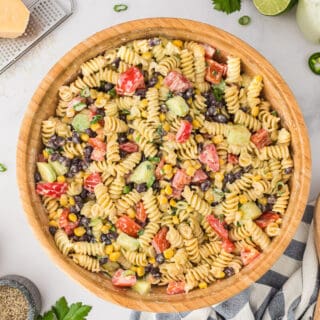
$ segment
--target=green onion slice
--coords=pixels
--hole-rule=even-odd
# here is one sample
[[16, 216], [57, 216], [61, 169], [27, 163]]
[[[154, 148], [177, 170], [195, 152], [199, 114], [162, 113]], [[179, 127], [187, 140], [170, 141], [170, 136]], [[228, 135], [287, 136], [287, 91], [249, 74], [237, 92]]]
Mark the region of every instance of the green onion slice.
[[320, 52], [317, 52], [313, 54], [309, 57], [308, 63], [310, 68], [312, 72], [318, 75], [320, 75]]
[[0, 172], [4, 172], [8, 170], [7, 169], [5, 165], [1, 163], [0, 164]]
[[241, 17], [240, 17], [238, 21], [240, 25], [246, 25], [250, 24], [251, 20], [252, 19], [248, 16], [246, 15]]
[[115, 12], [117, 12], [126, 11], [128, 8], [128, 6], [124, 4], [117, 4], [116, 6], [115, 4], [113, 8]]

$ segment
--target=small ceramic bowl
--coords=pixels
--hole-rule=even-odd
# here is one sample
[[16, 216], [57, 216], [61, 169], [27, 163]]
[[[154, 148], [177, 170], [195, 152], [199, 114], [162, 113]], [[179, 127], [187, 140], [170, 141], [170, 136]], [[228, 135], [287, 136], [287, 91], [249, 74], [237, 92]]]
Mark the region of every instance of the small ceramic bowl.
[[26, 299], [29, 307], [28, 316], [27, 320], [35, 320], [39, 314], [41, 310], [42, 305], [40, 292], [33, 282], [26, 278], [18, 275], [9, 275], [0, 278], [0, 286], [6, 286], [18, 289], [22, 293]]

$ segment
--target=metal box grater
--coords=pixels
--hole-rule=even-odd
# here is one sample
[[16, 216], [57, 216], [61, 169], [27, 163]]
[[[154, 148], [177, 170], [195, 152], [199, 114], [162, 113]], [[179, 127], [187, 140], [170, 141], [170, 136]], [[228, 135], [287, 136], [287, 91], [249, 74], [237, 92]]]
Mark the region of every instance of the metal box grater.
[[70, 16], [71, 16], [74, 11], [74, 0], [68, 0], [70, 5], [69, 11], [57, 0], [38, 0], [34, 1], [30, 0], [24, 0], [24, 2], [30, 11], [30, 19], [26, 30], [24, 34], [18, 38], [14, 39], [4, 39], [0, 38], [0, 74], [4, 72], [8, 68], [42, 39]]

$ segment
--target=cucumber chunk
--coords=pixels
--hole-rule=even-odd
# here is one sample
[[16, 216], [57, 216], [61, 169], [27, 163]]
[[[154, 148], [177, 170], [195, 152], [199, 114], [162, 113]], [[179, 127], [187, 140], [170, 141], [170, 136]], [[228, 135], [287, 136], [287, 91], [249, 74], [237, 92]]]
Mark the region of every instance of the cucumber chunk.
[[146, 183], [148, 187], [149, 186], [153, 183], [155, 178], [154, 175], [154, 165], [152, 162], [148, 161], [144, 161], [135, 169], [130, 178], [130, 181], [135, 183], [137, 184]]
[[88, 115], [86, 114], [77, 114], [74, 118], [72, 122], [72, 125], [75, 130], [79, 132], [83, 132], [84, 131], [90, 127], [90, 119]]
[[116, 271], [120, 267], [118, 263], [117, 262], [109, 261], [108, 262], [102, 265], [102, 268], [107, 271], [111, 273]]
[[43, 162], [37, 162], [37, 167], [40, 174], [42, 180], [46, 182], [54, 182], [56, 179], [56, 174], [53, 168], [49, 163]]
[[243, 146], [248, 145], [250, 141], [251, 134], [249, 130], [245, 127], [240, 125], [235, 125], [230, 128], [229, 134], [227, 139], [228, 143], [232, 145]]
[[189, 111], [189, 107], [184, 99], [180, 96], [176, 96], [172, 98], [171, 98], [165, 102], [170, 111], [176, 115], [182, 117], [186, 116]]
[[57, 161], [50, 161], [49, 159], [49, 164], [51, 165], [58, 176], [62, 176], [66, 174], [68, 172], [68, 168], [59, 162]]
[[149, 293], [151, 289], [151, 284], [149, 282], [142, 280], [137, 280], [137, 282], [132, 287], [133, 290], [141, 295], [145, 295]]
[[240, 211], [242, 212], [242, 216], [241, 221], [248, 220], [254, 220], [258, 218], [262, 213], [262, 212], [258, 206], [253, 202], [247, 202], [240, 207]]
[[120, 233], [117, 239], [117, 242], [120, 246], [129, 251], [134, 251], [138, 249], [139, 247], [139, 241], [136, 239], [132, 237], [131, 237], [124, 233]]

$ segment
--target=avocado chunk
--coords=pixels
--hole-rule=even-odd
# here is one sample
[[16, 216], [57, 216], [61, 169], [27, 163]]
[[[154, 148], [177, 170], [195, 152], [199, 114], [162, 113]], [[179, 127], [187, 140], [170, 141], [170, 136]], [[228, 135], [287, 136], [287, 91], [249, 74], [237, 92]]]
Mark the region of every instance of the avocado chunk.
[[138, 240], [132, 237], [131, 237], [124, 233], [120, 233], [117, 239], [117, 244], [119, 245], [126, 250], [130, 251], [134, 251], [138, 249], [140, 244]]
[[189, 107], [184, 99], [180, 96], [174, 96], [166, 101], [166, 104], [170, 111], [176, 115], [182, 117], [186, 116], [187, 115], [189, 111]]
[[132, 287], [133, 290], [141, 295], [145, 295], [149, 293], [151, 289], [151, 284], [149, 282], [142, 280], [137, 280], [135, 284]]
[[68, 172], [68, 168], [62, 164], [58, 161], [50, 161], [49, 159], [49, 164], [51, 165], [58, 176], [62, 176], [66, 174]]
[[242, 216], [241, 221], [250, 220], [254, 220], [258, 218], [262, 213], [262, 212], [258, 206], [253, 202], [246, 202], [248, 203], [244, 203], [240, 208], [241, 213], [242, 211]]
[[227, 138], [227, 142], [231, 145], [241, 146], [245, 146], [249, 144], [251, 135], [250, 131], [244, 126], [240, 125], [235, 125], [230, 128], [229, 134]]
[[53, 168], [49, 163], [45, 162], [37, 162], [37, 167], [40, 174], [42, 180], [46, 182], [54, 182], [56, 179], [56, 174]]
[[83, 132], [90, 127], [90, 122], [89, 115], [85, 114], [77, 114], [72, 121], [72, 125], [75, 130], [79, 132]]
[[146, 186], [151, 186], [155, 179], [154, 172], [154, 165], [152, 162], [148, 161], [144, 161], [138, 165], [132, 174], [130, 178], [130, 181], [135, 183], [138, 184], [145, 183], [148, 185]]

